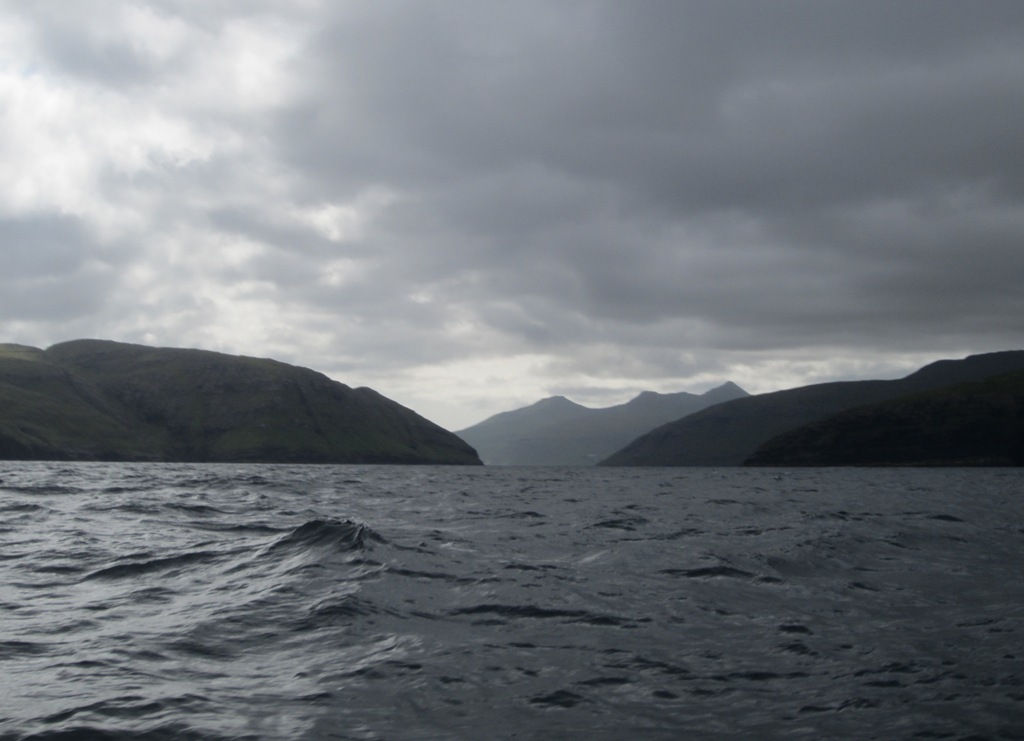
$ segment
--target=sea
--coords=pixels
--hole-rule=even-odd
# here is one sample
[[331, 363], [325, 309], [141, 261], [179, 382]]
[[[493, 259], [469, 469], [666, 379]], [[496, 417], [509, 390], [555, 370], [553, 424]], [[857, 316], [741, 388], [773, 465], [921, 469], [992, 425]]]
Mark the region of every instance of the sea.
[[0, 739], [1024, 739], [1024, 469], [540, 468], [0, 462]]

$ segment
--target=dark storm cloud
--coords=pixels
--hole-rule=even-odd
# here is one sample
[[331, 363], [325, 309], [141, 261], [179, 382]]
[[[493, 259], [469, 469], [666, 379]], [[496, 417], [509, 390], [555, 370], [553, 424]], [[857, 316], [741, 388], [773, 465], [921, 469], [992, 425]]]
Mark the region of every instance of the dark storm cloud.
[[[381, 279], [414, 280], [402, 267], [412, 263], [420, 279], [473, 273], [476, 279], [451, 287], [451, 299], [477, 303], [484, 321], [544, 345], [580, 331], [595, 337], [621, 319], [623, 342], [667, 317], [708, 321], [739, 344], [761, 348], [776, 335], [793, 344], [816, 343], [821, 332], [839, 332], [850, 342], [875, 342], [880, 322], [916, 333], [941, 326], [943, 335], [977, 333], [993, 310], [1007, 318], [1023, 307], [1012, 286], [1022, 267], [1022, 147], [1019, 128], [1024, 107], [1024, 7], [1017, 3], [748, 3], [637, 2], [516, 5], [385, 3], [345, 16], [322, 32], [313, 73], [323, 76], [303, 106], [281, 121], [288, 158], [313, 180], [309, 187], [347, 194], [359, 183], [380, 182], [411, 196], [413, 215], [393, 209], [395, 237], [381, 259]], [[500, 295], [510, 299], [536, 315], [519, 322], [485, 305]], [[1006, 341], [1014, 330], [1006, 318], [990, 327]], [[904, 333], [895, 330], [880, 339], [898, 346]], [[578, 310], [592, 321], [565, 321]]]

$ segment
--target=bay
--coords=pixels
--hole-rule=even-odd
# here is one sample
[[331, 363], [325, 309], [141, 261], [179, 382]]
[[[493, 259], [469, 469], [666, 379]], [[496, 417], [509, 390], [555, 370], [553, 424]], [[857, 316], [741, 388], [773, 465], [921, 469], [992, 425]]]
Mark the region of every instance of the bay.
[[1024, 473], [1017, 469], [655, 469], [11, 463], [0, 463], [0, 736], [7, 738], [327, 739], [1024, 738]]

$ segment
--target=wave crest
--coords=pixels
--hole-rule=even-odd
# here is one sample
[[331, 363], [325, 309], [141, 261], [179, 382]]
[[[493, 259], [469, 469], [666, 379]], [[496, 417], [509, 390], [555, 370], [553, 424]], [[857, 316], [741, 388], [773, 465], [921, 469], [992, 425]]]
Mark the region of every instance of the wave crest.
[[386, 542], [381, 536], [364, 524], [352, 521], [329, 518], [309, 520], [269, 546], [271, 551], [327, 547], [347, 552], [367, 549], [371, 543], [381, 543]]

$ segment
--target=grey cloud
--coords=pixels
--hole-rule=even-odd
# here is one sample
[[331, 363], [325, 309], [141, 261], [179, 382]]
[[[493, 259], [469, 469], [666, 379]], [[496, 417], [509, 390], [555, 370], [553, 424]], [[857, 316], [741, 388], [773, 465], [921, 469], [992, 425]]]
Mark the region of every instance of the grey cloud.
[[[1018, 342], [1020, 251], [1001, 247], [1019, 240], [1021, 60], [1017, 10], [993, 8], [1003, 19], [976, 30], [958, 17], [921, 24], [923, 8], [893, 21], [880, 4], [858, 12], [829, 6], [780, 20], [768, 11], [723, 18], [708, 4], [609, 9], [562, 43], [552, 43], [481, 88], [429, 63], [415, 81], [418, 97], [372, 98], [389, 148], [380, 160], [340, 162], [366, 178], [394, 179], [414, 192], [420, 214], [395, 242], [398, 259], [429, 263], [416, 272], [420, 279], [468, 271], [475, 279], [457, 284], [455, 294], [494, 335], [489, 345], [554, 352], [563, 360], [547, 370], [552, 380], [575, 375], [670, 379], [727, 369], [717, 357], [766, 357], [814, 346], [829, 356], [839, 347], [905, 352], [1005, 346]], [[1004, 236], [992, 235], [991, 202], [1005, 203]], [[345, 150], [380, 147], [371, 130]], [[980, 203], [956, 203], [963, 190], [980, 192]], [[402, 281], [401, 265], [391, 265], [393, 278]], [[407, 90], [387, 79], [384, 90]], [[364, 82], [376, 84], [371, 64]]]
[[40, 42], [47, 59], [52, 65], [67, 74], [109, 84], [137, 86], [152, 82], [158, 74], [158, 69], [132, 46], [129, 40], [104, 40], [92, 38], [82, 34], [81, 27], [73, 18], [64, 24], [46, 26]]
[[[656, 194], [684, 209], [753, 205], [791, 191], [793, 198], [820, 193], [822, 185], [862, 181], [861, 189], [881, 177], [922, 177], [955, 163], [984, 172], [998, 158], [984, 155], [1016, 144], [1006, 117], [1020, 93], [1019, 8], [992, 4], [968, 17], [953, 6], [872, 4], [794, 3], [774, 5], [682, 3], [640, 3], [623, 6], [561, 4], [558, 12], [541, 14], [556, 30], [526, 32], [502, 43], [507, 29], [491, 5], [400, 6], [384, 2], [379, 17], [365, 18], [365, 26], [326, 30], [322, 41], [333, 86], [308, 112], [313, 135], [294, 139], [308, 149], [303, 164], [314, 158], [340, 178], [353, 171], [364, 177], [448, 178], [538, 160], [577, 176], [611, 180], [647, 199]], [[963, 133], [988, 142], [986, 151], [973, 151]]]
[[[1019, 274], [1022, 149], [1018, 132], [1024, 95], [1024, 13], [1018, 3], [995, 3], [965, 11], [958, 3], [795, 3], [765, 4], [645, 2], [632, 4], [571, 3], [508, 8], [484, 4], [382, 3], [327, 25], [317, 40], [314, 95], [278, 121], [282, 154], [309, 180], [308, 190], [349, 197], [366, 182], [392, 185], [412, 199], [387, 210], [367, 246], [369, 286], [401, 313], [404, 293], [419, 284], [441, 288], [499, 335], [539, 348], [601, 339], [612, 331], [623, 345], [659, 340], [657, 324], [678, 317], [692, 326], [719, 330], [717, 343], [752, 348], [822, 342], [825, 336], [856, 343], [887, 341], [899, 347], [906, 332], [928, 331], [929, 318], [940, 334], [972, 335], [990, 314], [989, 303], [1007, 306], [1012, 274]], [[370, 300], [372, 292], [351, 288], [335, 296], [339, 308]], [[1001, 200], [1011, 214], [999, 233], [983, 215]], [[958, 192], [979, 193], [980, 203], [957, 203]]]
[[0, 219], [4, 268], [0, 281], [0, 315], [9, 320], [56, 321], [67, 320], [95, 311], [104, 304], [106, 293], [114, 282], [113, 268], [106, 262], [109, 258], [77, 218], [44, 215], [30, 218]]
[[[303, 330], [337, 339], [334, 367], [372, 372], [461, 359], [546, 354], [553, 387], [584, 389], [571, 377], [690, 378], [761, 360], [773, 352], [804, 358], [815, 351], [876, 359], [882, 351], [954, 353], [1019, 345], [1024, 249], [1024, 5], [1015, 0], [967, 4], [956, 0], [723, 2], [669, 0], [522, 2], [384, 0], [304, 6], [281, 3], [146, 3], [211, 39], [237, 17], [276, 17], [309, 30], [306, 44], [284, 62], [293, 85], [281, 104], [255, 116], [175, 111], [198, 127], [223, 126], [245, 146], [213, 150], [203, 161], [161, 163], [130, 177], [108, 172], [101, 185], [112, 203], [143, 192], [157, 203], [126, 262], [159, 262], [144, 244], [148, 233], [205, 234], [214, 245], [242, 241], [257, 246], [247, 258], [204, 266], [206, 282], [227, 287], [248, 283], [304, 320]], [[35, 10], [40, 52], [56, 67], [141, 97], [195, 62], [148, 59], [117, 33], [70, 37], [72, 25]], [[371, 208], [359, 232], [332, 239], [294, 216], [295, 210], [350, 204], [375, 189], [394, 197]], [[16, 272], [22, 276], [71, 274], [78, 256], [51, 241], [38, 257], [22, 256]], [[167, 281], [181, 280], [186, 304], [190, 265], [175, 265]], [[330, 281], [330, 269], [341, 260], [351, 271]]]
[[94, 247], [87, 231], [78, 219], [53, 215], [42, 215], [37, 217], [0, 219], [0, 231], [3, 235], [5, 274], [10, 278], [72, 275], [80, 269]]

